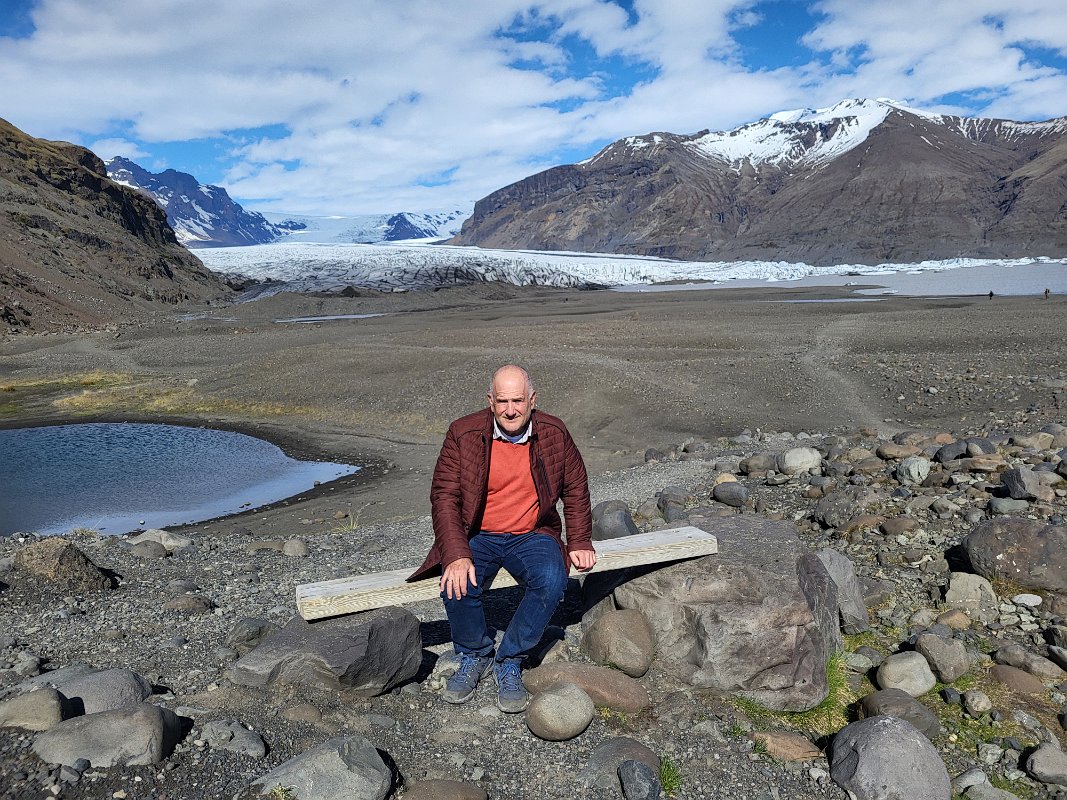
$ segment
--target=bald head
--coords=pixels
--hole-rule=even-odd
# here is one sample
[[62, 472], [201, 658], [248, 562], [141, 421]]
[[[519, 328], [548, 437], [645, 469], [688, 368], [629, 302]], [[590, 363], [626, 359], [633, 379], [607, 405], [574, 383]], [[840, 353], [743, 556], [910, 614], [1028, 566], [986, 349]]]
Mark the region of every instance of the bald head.
[[499, 427], [507, 434], [514, 435], [523, 431], [531, 418], [535, 403], [536, 393], [529, 375], [525, 369], [513, 364], [500, 367], [493, 375], [487, 395], [489, 407], [492, 411]]
[[535, 391], [533, 383], [528, 372], [520, 366], [513, 364], [508, 364], [499, 368], [494, 372], [489, 385], [488, 393], [491, 395], [495, 390], [498, 379], [511, 380], [518, 378], [522, 380], [526, 390], [529, 395], [533, 395]]

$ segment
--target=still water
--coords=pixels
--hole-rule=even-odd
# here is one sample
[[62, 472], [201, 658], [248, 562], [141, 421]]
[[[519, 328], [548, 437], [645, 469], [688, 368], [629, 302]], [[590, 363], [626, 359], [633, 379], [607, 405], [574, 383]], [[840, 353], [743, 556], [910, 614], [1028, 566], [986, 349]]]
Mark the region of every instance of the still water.
[[110, 534], [197, 522], [268, 504], [313, 488], [316, 482], [326, 482], [358, 471], [358, 467], [338, 463], [306, 462], [292, 459], [270, 442], [228, 431], [168, 425], [132, 423], [91, 423], [0, 431], [0, 536], [20, 531], [55, 535], [79, 526]]

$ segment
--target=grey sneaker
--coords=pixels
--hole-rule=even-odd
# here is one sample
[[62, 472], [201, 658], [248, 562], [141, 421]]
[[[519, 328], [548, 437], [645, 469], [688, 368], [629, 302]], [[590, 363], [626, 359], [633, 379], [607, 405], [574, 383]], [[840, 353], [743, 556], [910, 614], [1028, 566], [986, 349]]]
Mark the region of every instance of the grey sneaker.
[[445, 701], [454, 704], [461, 704], [467, 702], [474, 694], [479, 681], [490, 671], [494, 660], [491, 656], [481, 657], [470, 654], [462, 654], [459, 667], [453, 675], [447, 680], [446, 686], [441, 695]]
[[511, 658], [494, 665], [494, 678], [498, 687], [497, 705], [500, 710], [506, 713], [518, 713], [523, 711], [527, 708], [529, 696], [522, 681], [519, 661]]

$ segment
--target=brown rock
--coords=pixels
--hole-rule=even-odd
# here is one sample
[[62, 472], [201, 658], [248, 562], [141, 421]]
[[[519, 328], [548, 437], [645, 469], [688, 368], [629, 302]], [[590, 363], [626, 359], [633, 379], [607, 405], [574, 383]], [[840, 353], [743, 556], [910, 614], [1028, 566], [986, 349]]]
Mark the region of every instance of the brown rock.
[[967, 630], [970, 626], [970, 618], [962, 611], [958, 609], [952, 609], [938, 616], [936, 622], [945, 625], [954, 630]]
[[861, 474], [874, 475], [883, 472], [886, 468], [885, 463], [880, 459], [876, 457], [872, 457], [855, 463], [853, 467], [854, 472]]
[[999, 454], [986, 454], [984, 455], [978, 455], [968, 458], [960, 460], [961, 468], [967, 471], [976, 472], [992, 473], [997, 471], [1005, 466], [1006, 462], [1003, 456]]
[[913, 517], [907, 516], [899, 516], [884, 521], [881, 525], [882, 532], [887, 535], [895, 536], [913, 531], [919, 528], [919, 521]]
[[112, 587], [111, 580], [83, 553], [68, 540], [61, 537], [50, 537], [28, 545], [17, 551], [14, 557], [15, 567], [48, 581], [67, 590], [77, 592], [106, 590]]
[[846, 522], [839, 530], [845, 533], [851, 533], [855, 531], [870, 530], [878, 527], [884, 522], [884, 518], [878, 515], [866, 514], [861, 514], [853, 517]]
[[990, 676], [996, 681], [1007, 686], [1017, 692], [1028, 694], [1043, 694], [1045, 690], [1044, 684], [1038, 678], [1023, 670], [1005, 665], [996, 665], [989, 672]]
[[799, 734], [789, 731], [779, 730], [753, 733], [748, 736], [755, 742], [762, 742], [768, 755], [776, 759], [786, 761], [801, 761], [812, 760], [822, 757], [822, 751], [807, 738]]
[[634, 713], [651, 705], [648, 693], [640, 683], [619, 671], [604, 667], [581, 664], [557, 663], [542, 665], [523, 674], [523, 682], [531, 693], [536, 694], [554, 684], [562, 682], [576, 683], [593, 701], [595, 706], [608, 708], [625, 713]]
[[919, 447], [913, 445], [899, 444], [892, 442], [885, 442], [878, 446], [876, 453], [882, 460], [901, 460], [908, 457], [918, 455], [922, 452]]

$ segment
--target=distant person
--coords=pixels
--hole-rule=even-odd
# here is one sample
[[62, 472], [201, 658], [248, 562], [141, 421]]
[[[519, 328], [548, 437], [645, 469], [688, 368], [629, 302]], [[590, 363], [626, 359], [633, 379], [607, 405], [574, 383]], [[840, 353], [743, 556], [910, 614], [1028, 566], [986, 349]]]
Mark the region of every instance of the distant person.
[[994, 295], [994, 294], [993, 290], [990, 290], [988, 294], [989, 299], [993, 299]]
[[[431, 503], [434, 543], [424, 563], [408, 580], [416, 580], [441, 570], [440, 591], [460, 664], [441, 694], [445, 701], [459, 705], [471, 699], [481, 678], [492, 671], [498, 688], [497, 705], [503, 712], [516, 713], [525, 710], [529, 698], [521, 679], [521, 665], [538, 644], [566, 588], [570, 565], [587, 572], [597, 562], [591, 539], [592, 520], [587, 475], [583, 460], [562, 420], [535, 409], [536, 393], [528, 372], [517, 365], [505, 365], [494, 373], [487, 393], [488, 408], [455, 420], [449, 427], [431, 479]], [[494, 654], [494, 633], [486, 624], [482, 598], [501, 566], [524, 588], [524, 595]], [[562, 522], [556, 507], [561, 498], [566, 522], [566, 543], [562, 537]]]
[[1048, 300], [1050, 296], [1050, 289], [1045, 287], [1044, 292], [1044, 300]]

